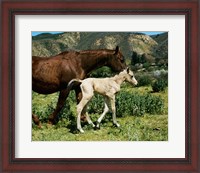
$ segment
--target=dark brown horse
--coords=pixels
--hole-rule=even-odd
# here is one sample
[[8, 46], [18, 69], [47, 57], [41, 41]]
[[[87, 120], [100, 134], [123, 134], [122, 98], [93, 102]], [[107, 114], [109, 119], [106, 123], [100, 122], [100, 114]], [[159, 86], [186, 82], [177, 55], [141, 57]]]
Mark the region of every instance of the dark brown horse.
[[[64, 105], [66, 99], [69, 93], [67, 89], [68, 82], [74, 78], [84, 79], [93, 70], [103, 66], [108, 66], [114, 71], [118, 72], [123, 70], [126, 66], [125, 62], [124, 57], [120, 51], [118, 45], [115, 50], [109, 50], [105, 49], [103, 50], [89, 50], [77, 52], [75, 51], [64, 52], [52, 57], [44, 58], [33, 56], [32, 59], [32, 89], [36, 92], [42, 94], [50, 94], [55, 92], [60, 91], [58, 102], [55, 110], [49, 117], [49, 123], [54, 124], [56, 123], [58, 119], [57, 115]], [[79, 86], [73, 88], [76, 94], [77, 102], [78, 102], [82, 99], [81, 92]], [[39, 125], [39, 120], [36, 115], [32, 114], [33, 121]]]

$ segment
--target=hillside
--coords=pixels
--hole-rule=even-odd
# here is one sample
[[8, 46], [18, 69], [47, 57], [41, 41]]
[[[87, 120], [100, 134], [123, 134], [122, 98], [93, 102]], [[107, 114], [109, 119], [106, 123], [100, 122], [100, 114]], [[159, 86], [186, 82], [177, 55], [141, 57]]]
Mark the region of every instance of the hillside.
[[[163, 43], [156, 38], [143, 34], [138, 33], [118, 32], [66, 32], [61, 34], [41, 34], [37, 36], [33, 36], [33, 40], [32, 45], [33, 43], [32, 51], [33, 55], [40, 56], [47, 56], [54, 55], [63, 51], [71, 49], [75, 50], [98, 49], [105, 48], [110, 49], [114, 49], [118, 45], [119, 45], [123, 53], [130, 58], [132, 54], [132, 50], [138, 52], [139, 54], [144, 53], [149, 53], [153, 51], [156, 47]], [[163, 37], [167, 38], [166, 32]]]
[[[60, 34], [52, 34], [46, 33], [35, 36], [32, 37], [32, 55], [36, 56], [45, 57], [55, 55], [67, 50], [75, 50], [80, 51], [78, 50], [99, 49], [114, 49], [118, 45], [126, 59], [136, 70], [142, 69], [146, 71], [150, 71], [164, 68], [167, 69], [168, 59], [168, 32], [162, 34], [151, 36], [139, 33], [129, 32], [65, 32]], [[155, 68], [155, 66], [158, 67], [160, 68]]]

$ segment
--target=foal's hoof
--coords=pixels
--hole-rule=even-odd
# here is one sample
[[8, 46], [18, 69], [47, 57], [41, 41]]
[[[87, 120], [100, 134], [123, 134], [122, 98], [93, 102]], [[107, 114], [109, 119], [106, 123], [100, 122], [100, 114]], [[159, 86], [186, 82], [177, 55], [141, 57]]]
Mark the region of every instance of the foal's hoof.
[[119, 128], [120, 126], [118, 123], [114, 123], [113, 126]]
[[84, 133], [84, 130], [82, 129], [77, 129], [81, 132], [79, 133]]
[[100, 130], [100, 126], [96, 126], [95, 125], [94, 130]]
[[100, 128], [100, 124], [97, 122], [95, 122], [94, 130], [99, 130]]

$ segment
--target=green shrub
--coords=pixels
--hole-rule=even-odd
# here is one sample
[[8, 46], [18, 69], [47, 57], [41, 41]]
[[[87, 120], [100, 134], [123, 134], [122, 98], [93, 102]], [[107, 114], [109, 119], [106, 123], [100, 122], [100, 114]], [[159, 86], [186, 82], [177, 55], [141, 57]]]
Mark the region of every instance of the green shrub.
[[[56, 106], [58, 99], [58, 93], [51, 95], [46, 95], [38, 94], [33, 92], [32, 95], [33, 99], [32, 104], [32, 112], [38, 116], [41, 121], [47, 121], [49, 115], [52, 114], [56, 107]], [[69, 102], [74, 102], [76, 105], [75, 97], [73, 93], [70, 93], [65, 104], [64, 103], [63, 109], [59, 112], [58, 117], [59, 118], [69, 118], [72, 114], [71, 108]]]
[[152, 94], [147, 94], [141, 95], [137, 93], [131, 94], [126, 92], [122, 92], [117, 95], [116, 107], [117, 109], [117, 116], [135, 115], [138, 116], [144, 115], [145, 113], [152, 114], [162, 114], [164, 111], [164, 100], [163, 100], [157, 96], [151, 95]]
[[152, 80], [153, 80], [151, 76], [149, 75], [144, 75], [146, 74], [142, 75], [136, 76], [136, 78], [138, 82], [137, 86], [135, 87], [146, 86], [151, 85], [152, 84]]
[[[153, 114], [162, 114], [164, 110], [164, 102], [160, 97], [149, 94], [142, 95], [137, 93], [131, 94], [127, 92], [122, 91], [116, 95], [116, 112], [118, 117], [123, 117], [127, 115], [133, 115], [140, 116], [146, 114], [144, 113]], [[89, 114], [100, 114], [103, 112], [104, 104], [103, 96], [96, 94], [91, 101], [88, 106], [88, 110]]]
[[147, 94], [146, 96], [145, 94], [145, 101], [146, 109], [146, 113], [153, 114], [160, 114], [164, 113], [164, 100], [159, 97], [160, 96], [155, 96], [151, 94]]
[[162, 79], [158, 80], [157, 80], [152, 84], [152, 88], [154, 92], [157, 92], [164, 91], [167, 86], [167, 81]]
[[[147, 93], [146, 94], [132, 93], [125, 91], [120, 91], [116, 96], [116, 113], [118, 117], [130, 116], [131, 115], [140, 116], [146, 114], [144, 113], [151, 114], [163, 114], [164, 112], [164, 100], [157, 96]], [[54, 110], [56, 106], [57, 102], [57, 97], [53, 96], [51, 97], [43, 98], [43, 96], [39, 95], [35, 95], [34, 98], [35, 98], [33, 102], [32, 103], [32, 109], [33, 113], [39, 116], [40, 120], [45, 121], [47, 121], [48, 117]], [[70, 121], [71, 121], [72, 118], [75, 122], [76, 116], [76, 103], [75, 96], [74, 94], [70, 94], [68, 98], [64, 107], [58, 115], [59, 119], [66, 119]], [[95, 95], [89, 103], [88, 106], [88, 113], [91, 114], [98, 114], [98, 116], [103, 113], [104, 107], [104, 100], [102, 96], [98, 94], [95, 94]], [[43, 104], [47, 102], [48, 100], [48, 104]], [[37, 101], [41, 100], [41, 102]]]
[[96, 77], [94, 78], [103, 77], [108, 77], [112, 76], [112, 72], [110, 68], [106, 67], [102, 67], [94, 71], [90, 74], [90, 77]]
[[89, 102], [88, 107], [88, 112], [89, 114], [94, 113], [94, 114], [96, 113], [101, 114], [103, 112], [104, 104], [104, 100], [102, 96], [98, 94], [95, 94], [91, 101]]

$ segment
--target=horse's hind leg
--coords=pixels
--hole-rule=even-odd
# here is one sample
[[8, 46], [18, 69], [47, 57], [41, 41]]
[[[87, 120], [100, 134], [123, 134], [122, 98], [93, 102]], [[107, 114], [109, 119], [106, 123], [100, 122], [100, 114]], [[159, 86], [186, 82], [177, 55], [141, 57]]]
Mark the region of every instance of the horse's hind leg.
[[60, 91], [58, 100], [56, 108], [53, 113], [49, 116], [48, 121], [49, 124], [56, 124], [58, 120], [58, 113], [60, 112], [64, 105], [67, 97], [68, 97], [69, 91], [66, 89]]
[[41, 123], [38, 117], [34, 114], [32, 114], [32, 119], [36, 125], [38, 125], [39, 128], [41, 128]]

